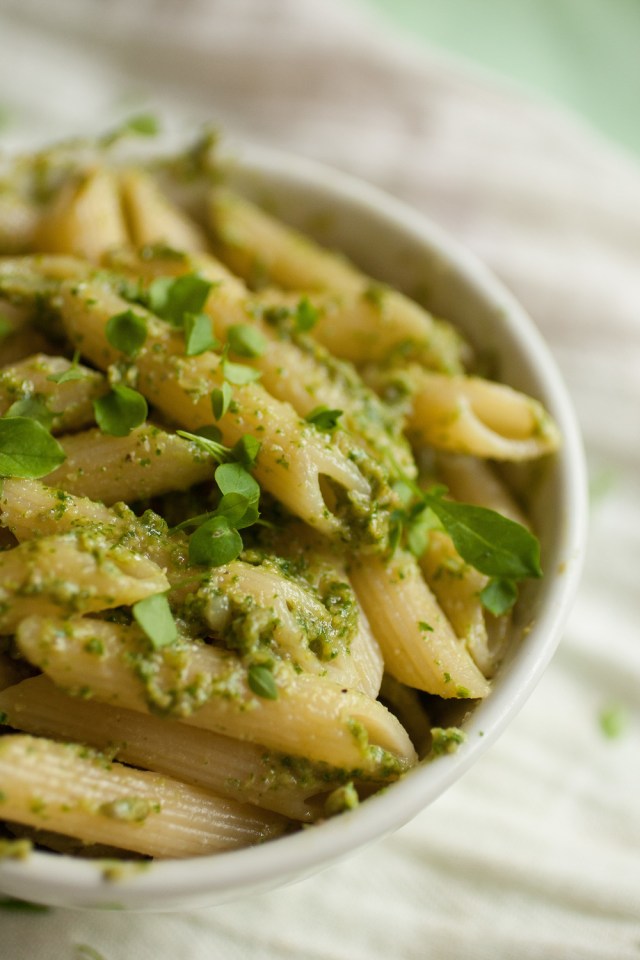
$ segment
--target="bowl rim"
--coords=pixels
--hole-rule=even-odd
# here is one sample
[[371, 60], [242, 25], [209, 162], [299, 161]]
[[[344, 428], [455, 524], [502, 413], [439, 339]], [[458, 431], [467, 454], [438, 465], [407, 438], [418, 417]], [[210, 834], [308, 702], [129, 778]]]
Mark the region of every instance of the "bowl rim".
[[0, 888], [8, 887], [11, 896], [29, 897], [25, 891], [32, 883], [36, 900], [62, 906], [101, 907], [115, 904], [126, 909], [163, 910], [218, 903], [305, 877], [401, 827], [459, 779], [496, 740], [530, 696], [555, 652], [577, 590], [586, 546], [587, 488], [584, 452], [576, 415], [557, 365], [536, 326], [505, 286], [474, 256], [431, 219], [370, 184], [318, 162], [262, 146], [229, 140], [227, 148], [239, 173], [267, 181], [267, 185], [284, 180], [327, 196], [331, 204], [347, 205], [355, 214], [395, 225], [412, 244], [435, 253], [458, 274], [462, 274], [473, 290], [498, 308], [496, 320], [520, 346], [543, 395], [543, 401], [557, 422], [564, 440], [555, 482], [564, 520], [558, 548], [565, 569], [562, 574], [541, 581], [545, 599], [531, 633], [511, 663], [509, 678], [475, 709], [465, 728], [468, 737], [463, 750], [439, 757], [437, 763], [422, 764], [391, 787], [371, 797], [355, 810], [267, 844], [185, 860], [153, 861], [142, 869], [124, 869], [117, 885], [103, 882], [101, 861], [85, 861], [34, 850], [24, 861], [7, 859], [0, 862]]

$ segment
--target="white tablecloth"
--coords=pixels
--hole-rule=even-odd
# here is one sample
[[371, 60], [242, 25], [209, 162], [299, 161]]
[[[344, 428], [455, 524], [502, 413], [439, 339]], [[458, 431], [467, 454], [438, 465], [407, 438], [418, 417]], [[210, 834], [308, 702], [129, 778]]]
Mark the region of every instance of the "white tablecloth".
[[[590, 544], [582, 590], [558, 654], [533, 697], [503, 737], [459, 783], [399, 833], [300, 884], [238, 903], [191, 913], [121, 916], [56, 910], [40, 915], [1, 912], [1, 960], [74, 960], [85, 943], [109, 960], [172, 960], [325, 958], [333, 960], [559, 958], [629, 960], [640, 956], [640, 245], [640, 174], [636, 165], [571, 119], [458, 64], [395, 40], [356, 5], [333, 0], [110, 0], [5, 0], [0, 13], [0, 88], [7, 111], [6, 143], [22, 143], [103, 129], [144, 104], [182, 130], [209, 119], [235, 135], [316, 157], [374, 182], [433, 217], [486, 260], [524, 303], [547, 337], [572, 391], [585, 434], [594, 487]], [[598, 717], [607, 708], [623, 709], [623, 730], [615, 740], [604, 736]]]

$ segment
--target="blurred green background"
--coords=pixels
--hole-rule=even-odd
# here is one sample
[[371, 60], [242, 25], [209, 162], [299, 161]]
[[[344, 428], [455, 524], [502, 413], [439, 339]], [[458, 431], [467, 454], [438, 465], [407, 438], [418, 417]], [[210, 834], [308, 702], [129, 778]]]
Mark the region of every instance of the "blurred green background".
[[456, 54], [515, 80], [532, 91], [570, 107], [603, 133], [640, 156], [640, 0], [365, 0], [368, 4], [401, 29], [436, 48]]

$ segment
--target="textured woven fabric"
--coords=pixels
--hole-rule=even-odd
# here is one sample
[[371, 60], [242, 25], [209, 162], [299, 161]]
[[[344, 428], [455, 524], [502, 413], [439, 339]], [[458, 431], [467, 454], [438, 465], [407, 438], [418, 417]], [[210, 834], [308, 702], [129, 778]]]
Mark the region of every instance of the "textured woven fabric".
[[[7, 143], [30, 143], [65, 134], [101, 130], [139, 104], [152, 107], [179, 131], [207, 119], [234, 135], [324, 160], [376, 183], [436, 220], [485, 260], [522, 301], [548, 339], [573, 394], [586, 439], [594, 489], [590, 543], [583, 584], [561, 648], [534, 695], [502, 738], [462, 780], [400, 832], [303, 883], [242, 902], [203, 911], [153, 917], [74, 913], [60, 910], [41, 915], [2, 914], [0, 944], [1, 960], [43, 960], [80, 957], [77, 944], [88, 944], [110, 960], [330, 958], [334, 960], [564, 958], [628, 960], [640, 956], [640, 590], [640, 173], [633, 163], [571, 119], [460, 65], [389, 37], [360, 7], [335, 0], [150, 0], [101, 3], [96, 0], [5, 0], [0, 18], [0, 88], [10, 113]], [[615, 741], [602, 735], [598, 717], [610, 704], [624, 707], [628, 723]]]

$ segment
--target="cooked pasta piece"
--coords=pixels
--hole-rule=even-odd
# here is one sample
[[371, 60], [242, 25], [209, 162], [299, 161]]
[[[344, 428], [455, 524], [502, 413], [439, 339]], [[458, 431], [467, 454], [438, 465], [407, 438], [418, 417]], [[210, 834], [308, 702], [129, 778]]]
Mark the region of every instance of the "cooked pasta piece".
[[128, 237], [122, 213], [117, 182], [113, 173], [102, 166], [72, 177], [65, 183], [42, 213], [32, 241], [35, 249], [50, 253], [73, 254], [97, 263], [108, 249], [128, 243]]
[[53, 536], [26, 542], [14, 548], [0, 552], [0, 633], [11, 634], [23, 618], [33, 613], [49, 614], [53, 613], [66, 614], [98, 611], [136, 602], [148, 596], [168, 590], [169, 584], [162, 570], [153, 562], [124, 548], [111, 546], [99, 537], [86, 532]]
[[61, 437], [60, 442], [66, 454], [65, 462], [45, 478], [48, 484], [80, 496], [87, 496], [110, 505], [118, 501], [133, 501], [155, 496], [171, 491], [185, 490], [197, 483], [212, 479], [215, 465], [209, 456], [196, 444], [145, 422], [123, 437], [105, 435], [97, 428]]
[[206, 571], [188, 567], [186, 541], [183, 534], [169, 535], [153, 517], [143, 522], [119, 505], [115, 512], [88, 499], [48, 490], [41, 482], [8, 479], [0, 497], [0, 518], [20, 539], [49, 536], [55, 533], [86, 531], [105, 542], [125, 546], [163, 567], [171, 587], [169, 596], [174, 607], [196, 627], [223, 638], [226, 645], [247, 655], [268, 649], [309, 672], [322, 675], [374, 697], [379, 689], [383, 664], [369, 625], [348, 585], [335, 568], [325, 574], [318, 590], [301, 577], [293, 577], [275, 557], [265, 557], [257, 564], [240, 560]]
[[191, 221], [166, 199], [149, 173], [133, 168], [119, 173], [119, 182], [122, 202], [131, 240], [137, 246], [160, 243], [170, 245], [175, 251], [194, 252], [207, 250], [207, 242], [204, 233]]
[[472, 658], [483, 675], [488, 678], [494, 675], [500, 660], [509, 620], [507, 615], [498, 619], [504, 625], [503, 629], [497, 629], [498, 618], [493, 617], [481, 602], [480, 593], [488, 584], [489, 578], [465, 563], [455, 549], [450, 537], [444, 533], [435, 530], [430, 533], [428, 546], [420, 559], [420, 565], [426, 581], [458, 637], [464, 642]]
[[447, 376], [412, 366], [401, 370], [399, 374], [411, 393], [411, 405], [408, 417], [407, 429], [415, 444], [429, 444], [438, 449], [497, 460], [511, 460], [516, 461], [536, 458], [554, 451], [559, 445], [558, 429], [539, 402], [503, 384], [471, 376]]
[[274, 699], [255, 695], [248, 685], [247, 671], [236, 656], [207, 645], [185, 642], [154, 651], [136, 629], [96, 620], [62, 620], [33, 616], [21, 621], [16, 636], [19, 649], [35, 665], [40, 667], [55, 683], [72, 692], [89, 693], [98, 700], [145, 712], [162, 712], [178, 717], [183, 723], [256, 742], [277, 751], [368, 773], [390, 767], [398, 771], [415, 762], [414, 748], [400, 723], [376, 700], [322, 678], [302, 673], [281, 662], [272, 669], [278, 695]]
[[108, 388], [105, 378], [97, 372], [79, 364], [74, 364], [65, 358], [38, 353], [30, 355], [25, 359], [0, 369], [0, 417], [21, 403], [28, 416], [30, 410], [35, 410], [53, 433], [76, 430], [94, 422], [93, 400], [105, 393]]
[[[370, 485], [356, 466], [309, 425], [300, 420], [290, 406], [276, 401], [256, 382], [234, 387], [235, 405], [218, 422], [225, 443], [233, 446], [244, 434], [254, 434], [262, 444], [255, 471], [256, 479], [297, 515], [313, 526], [329, 534], [342, 533], [347, 537], [359, 518], [366, 520], [371, 516]], [[147, 338], [136, 358], [139, 388], [158, 409], [185, 428], [192, 431], [213, 422], [211, 391], [222, 386], [225, 367], [221, 358], [211, 352], [199, 356], [185, 357], [183, 337], [166, 323], [139, 308], [137, 312], [146, 320]], [[119, 360], [119, 354], [106, 338], [105, 327], [110, 318], [129, 309], [130, 305], [115, 294], [108, 284], [98, 278], [84, 283], [63, 283], [55, 296], [67, 334], [76, 346], [97, 365], [106, 366]], [[332, 514], [323, 497], [322, 476], [330, 479], [346, 492], [345, 519]]]
[[108, 754], [113, 759], [167, 775], [243, 803], [252, 803], [296, 820], [312, 821], [322, 814], [322, 801], [313, 799], [316, 795], [325, 793], [345, 781], [338, 770], [320, 766], [317, 773], [309, 763], [298, 772], [294, 758], [266, 751], [264, 747], [132, 710], [67, 695], [43, 675], [26, 679], [16, 672], [15, 679], [0, 690], [0, 708], [8, 725], [17, 730], [34, 735], [85, 743]]
[[[248, 279], [257, 274], [286, 289], [309, 293], [311, 302], [319, 309], [319, 318], [312, 334], [335, 355], [357, 362], [386, 360], [393, 349], [402, 348], [405, 356], [410, 353], [426, 365], [452, 372], [461, 369], [465, 348], [460, 337], [450, 325], [435, 319], [426, 310], [397, 291], [375, 282], [341, 257], [322, 248], [243, 198], [227, 190], [215, 188], [210, 195], [210, 221], [222, 258], [238, 273]], [[280, 293], [266, 295], [265, 302], [270, 304], [281, 302]]]
[[224, 343], [237, 325], [249, 324], [257, 330], [264, 341], [259, 355], [245, 359], [246, 363], [260, 372], [262, 384], [272, 396], [291, 405], [304, 418], [320, 406], [341, 411], [341, 425], [348, 432], [350, 442], [356, 441], [371, 455], [383, 458], [392, 472], [399, 466], [406, 475], [414, 476], [415, 468], [408, 443], [402, 432], [402, 424], [363, 382], [350, 364], [339, 361], [320, 345], [289, 330], [295, 323], [296, 310], [283, 307], [264, 310], [252, 300], [248, 289], [218, 261], [208, 254], [178, 256], [174, 250], [160, 247], [145, 248], [142, 252], [118, 251], [107, 258], [107, 264], [145, 281], [162, 277], [177, 277], [194, 273], [213, 283], [205, 308], [213, 323], [215, 335]]
[[76, 837], [87, 843], [100, 843], [154, 857], [187, 857], [240, 847], [274, 838], [286, 831], [287, 821], [276, 814], [216, 796], [208, 791], [154, 773], [137, 770], [109, 761], [103, 754], [93, 753], [84, 746], [71, 743], [57, 743], [48, 739], [16, 734], [0, 738], [0, 788], [3, 798], [3, 814], [8, 820]]
[[387, 564], [380, 558], [354, 559], [350, 568], [350, 578], [380, 645], [387, 671], [398, 680], [411, 686], [446, 698], [483, 698], [489, 693], [489, 685], [471, 658], [463, 642], [458, 638], [423, 579], [416, 561], [410, 553], [398, 550]]

